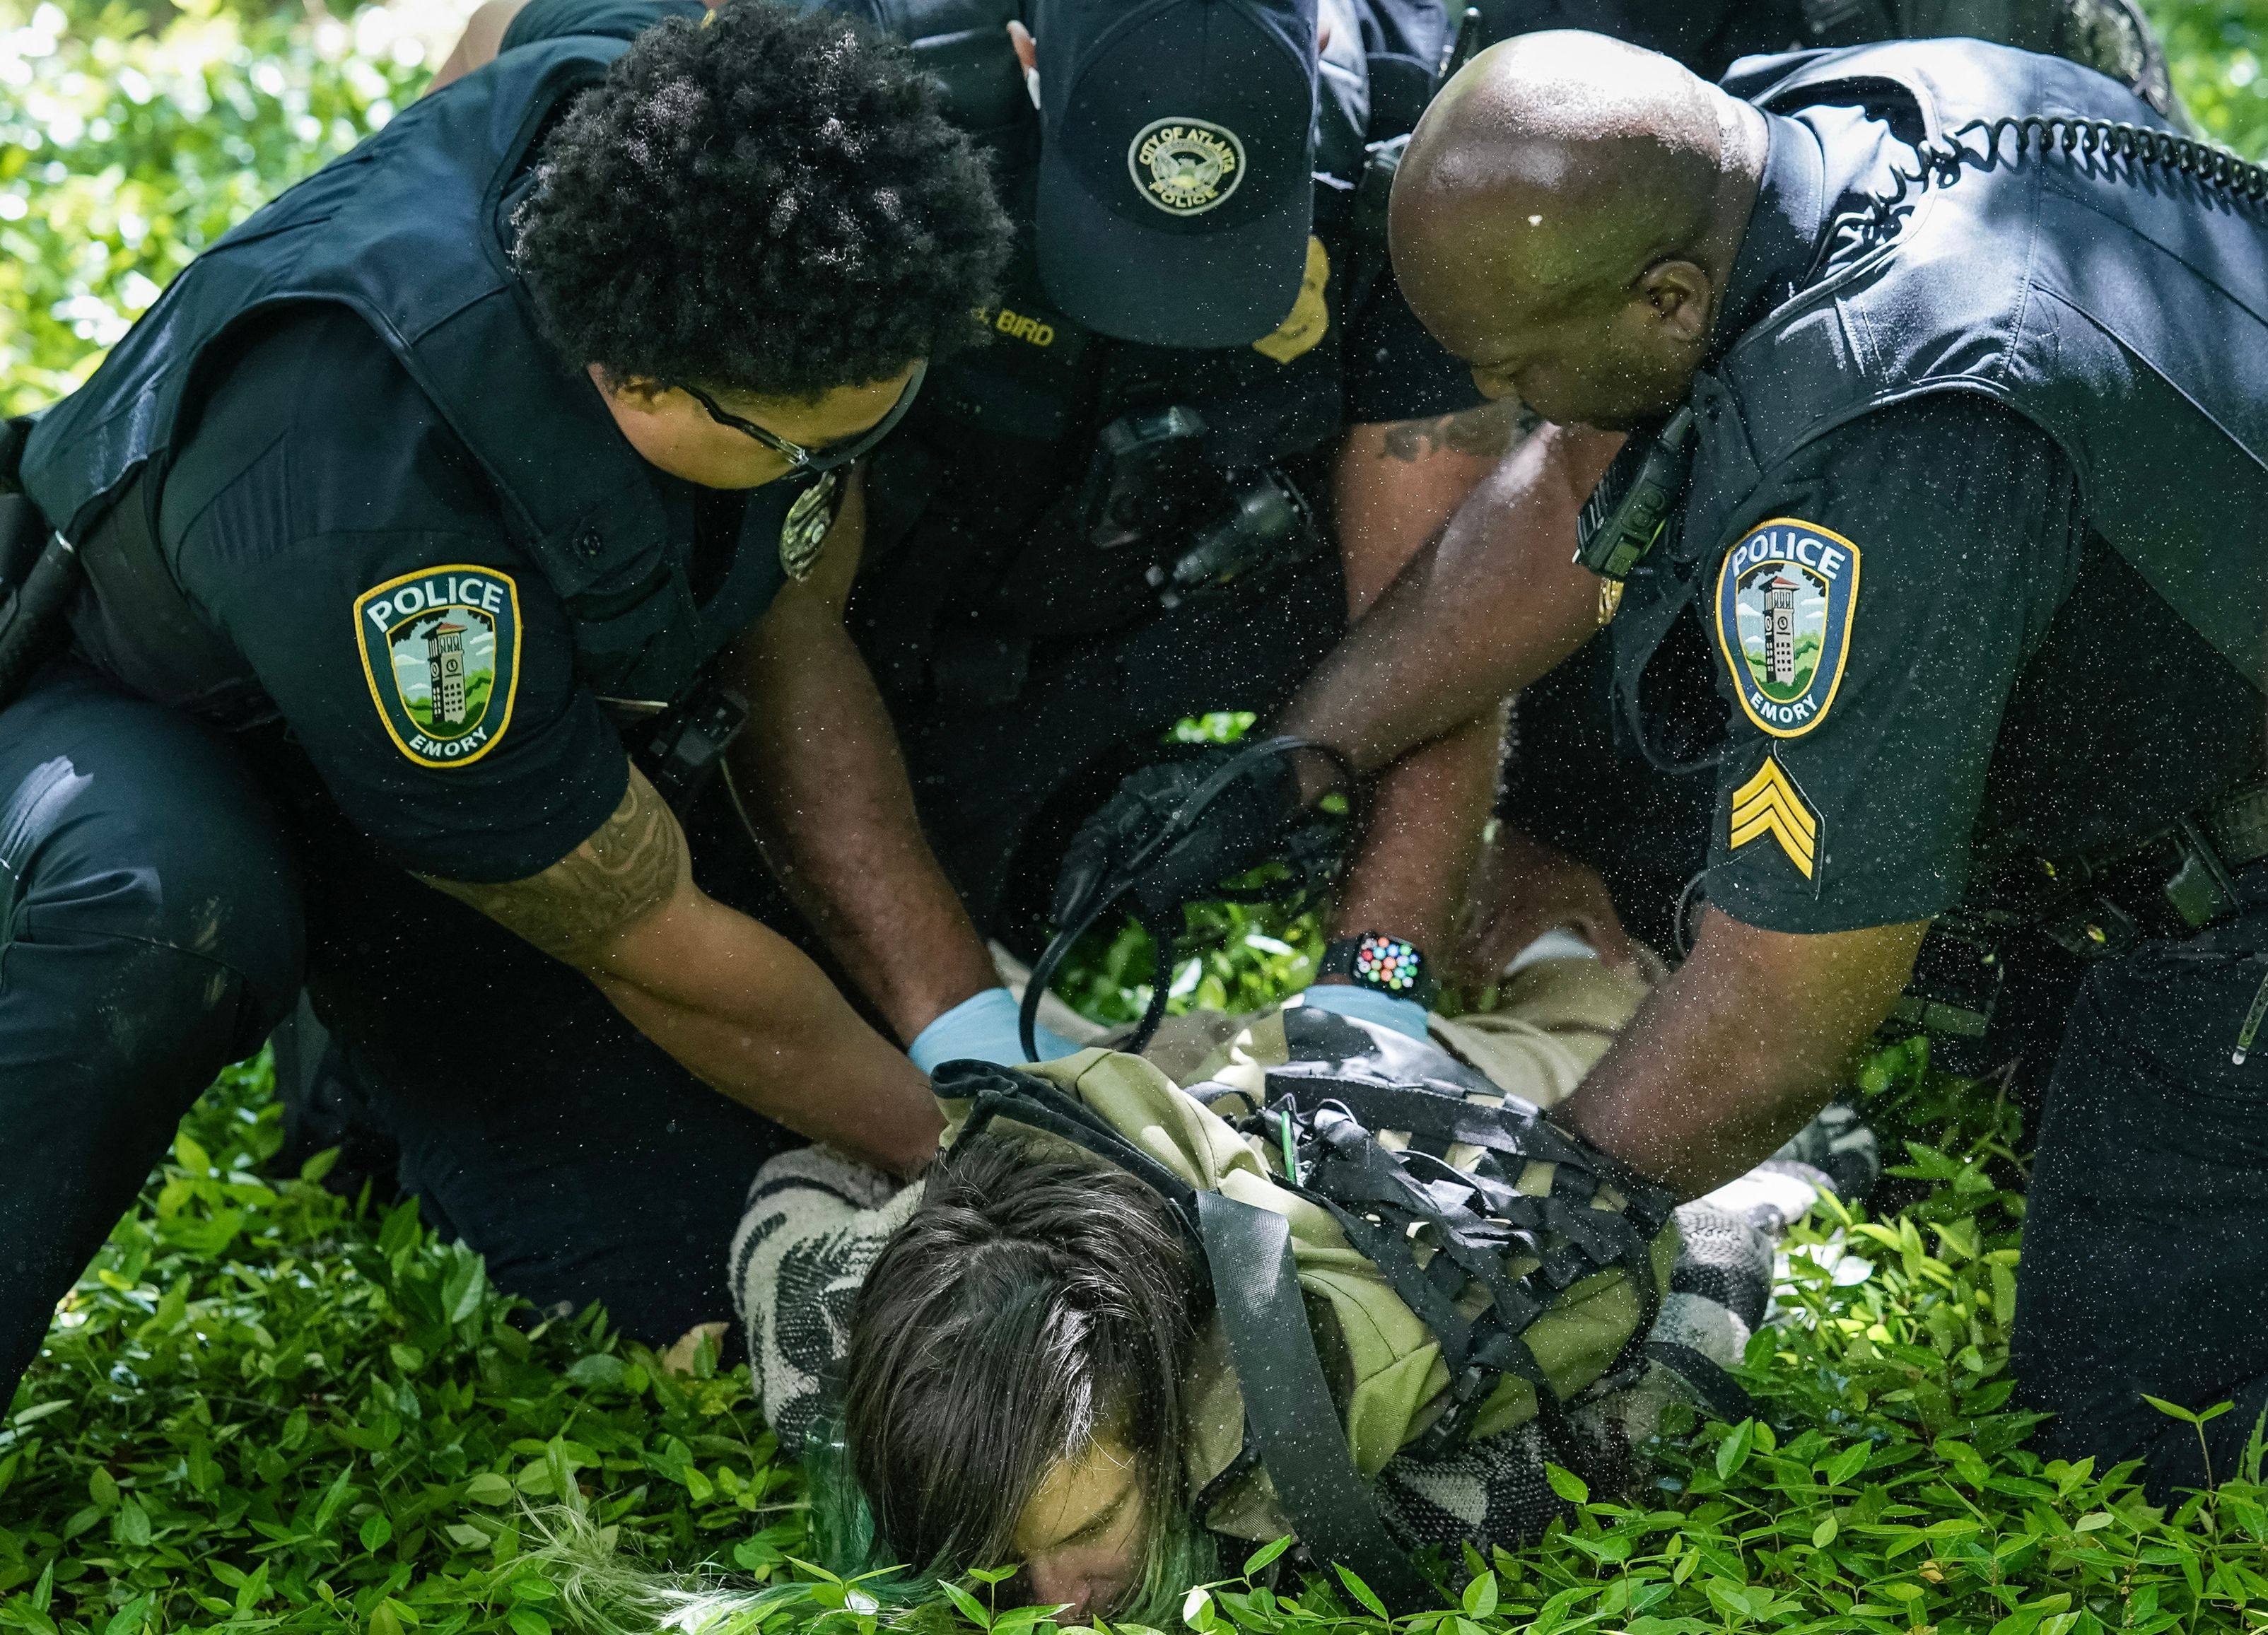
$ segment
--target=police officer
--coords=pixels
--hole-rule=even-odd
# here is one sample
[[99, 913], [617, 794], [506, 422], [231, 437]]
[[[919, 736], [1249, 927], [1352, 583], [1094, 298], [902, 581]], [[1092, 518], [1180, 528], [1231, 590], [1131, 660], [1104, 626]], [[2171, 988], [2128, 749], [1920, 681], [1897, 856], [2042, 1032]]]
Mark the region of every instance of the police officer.
[[[1031, 954], [1074, 821], [1182, 716], [1220, 709], [1272, 713], [1356, 615], [1536, 422], [1513, 400], [1476, 408], [1468, 378], [1413, 321], [1383, 254], [1382, 195], [1399, 138], [1431, 94], [1462, 7], [1416, 0], [1278, 4], [835, 0], [908, 40], [947, 82], [960, 120], [992, 150], [1021, 237], [987, 347], [953, 359], [873, 462], [850, 631], [883, 704], [861, 762], [837, 723], [830, 758], [800, 738], [749, 739], [748, 782], [778, 798], [805, 781], [806, 798], [749, 805], [836, 957], [907, 1036], [948, 993], [932, 986], [950, 969], [976, 996], [917, 1053], [1023, 1054], [998, 1035], [1010, 1013], [973, 937], [945, 935], [956, 897], [978, 929]], [[1455, 957], [1450, 935], [1496, 776], [1492, 704], [1393, 772], [1375, 794], [1377, 844], [1358, 854], [1334, 906], [1335, 965], [1363, 960], [1362, 936]], [[1799, 4], [1735, 0], [1668, 8], [1589, 0], [1571, 9], [1716, 73], [1737, 53], [1813, 38], [1815, 19]], [[2000, 30], [2077, 48], [2080, 10], [2098, 19], [2087, 48], [2155, 62], [2146, 28], [2103, 0], [1970, 4], [1843, 17], [1837, 28]], [[920, 830], [902, 821], [884, 843], [844, 844], [848, 788], [895, 803], [888, 739], [902, 755]], [[1559, 0], [1496, 0], [1464, 46], [1551, 24]], [[1308, 997], [1423, 1030], [1419, 1011], [1342, 992], [1337, 972]], [[1535, 925], [1515, 919], [1462, 965], [1484, 980]], [[818, 688], [829, 649], [817, 640], [795, 660], [799, 685]], [[1219, 158], [1211, 129], [1226, 130], [1244, 166], [1204, 182]], [[1610, 952], [1622, 953], [1611, 914], [1583, 917]], [[1485, 929], [1509, 905], [1490, 892], [1470, 917]], [[797, 724], [811, 712], [782, 707], [758, 718]]]
[[[850, 637], [822, 611], [763, 655], [764, 697], [733, 762], [743, 814], [818, 934], [813, 944], [925, 1064], [954, 1054], [1022, 1057], [979, 932], [1032, 952], [1071, 824], [1181, 716], [1217, 709], [1268, 711], [1533, 420], [1510, 402], [1476, 409], [1468, 379], [1412, 320], [1384, 262], [1381, 208], [1391, 161], [1452, 47], [1445, 10], [1429, 0], [1144, 6], [944, 0], [917, 5], [836, 3], [909, 41], [994, 157], [1021, 235], [987, 346], [943, 365], [868, 474]], [[1487, 710], [1398, 769], [1378, 795], [1377, 844], [1358, 858], [1336, 908], [1344, 961], [1373, 928], [1417, 949], [1464, 952], [1483, 980], [1535, 931], [1572, 918], [1614, 954], [1624, 946], [1603, 891], [1537, 891], [1531, 849], [1506, 832], [1489, 856], [1468, 949], [1447, 947], [1492, 781], [1496, 720]], [[1496, 0], [1481, 32], [1537, 28], [1571, 12], [1716, 71], [1736, 52], [1806, 38], [1815, 24], [1798, 5], [1734, 0], [1668, 11], [1598, 0]], [[490, 0], [452, 62], [556, 32], [635, 33], [662, 14], [700, 15], [692, 0]], [[1872, 20], [2077, 38], [2075, 0], [2031, 0]], [[1627, 814], [1650, 809], [1617, 778], [1557, 778], [1522, 820], [1544, 826], [1577, 802]], [[1423, 1027], [1417, 1008], [1319, 989], [1313, 997]], [[1537, 699], [1522, 724], [1531, 744], [1587, 711]], [[1638, 875], [1665, 910], [1639, 923], [1659, 936], [1683, 876]], [[2137, 21], [2117, 48], [2152, 64], [2154, 44]]]
[[725, 1298], [709, 1256], [681, 1250], [728, 1231], [755, 1160], [799, 1131], [910, 1170], [938, 1128], [921, 1077], [780, 937], [718, 898], [666, 800], [722, 737], [729, 703], [693, 696], [716, 656], [826, 577], [850, 463], [902, 417], [929, 360], [968, 337], [1006, 250], [983, 166], [902, 53], [843, 26], [748, 0], [706, 27], [542, 42], [459, 81], [259, 213], [194, 262], [80, 391], [41, 416], [19, 451], [24, 487], [86, 569], [75, 644], [0, 714], [10, 908], [0, 1020], [0, 1091], [13, 1126], [0, 1178], [0, 1377], [34, 1354], [48, 1315], [217, 1068], [251, 1051], [300, 985], [303, 960], [320, 1010], [352, 1049], [382, 1062], [416, 1116], [403, 1160], [433, 1213], [488, 1254], [498, 1280], [547, 1301], [605, 1298], [630, 1330], [666, 1342]]
[[[1514, 405], [1491, 406], [1408, 312], [1386, 266], [1382, 215], [1393, 140], [1413, 124], [1454, 42], [1437, 0], [1155, 0], [1137, 9], [1080, 0], [873, 5], [835, 5], [900, 33], [944, 82], [957, 120], [990, 151], [1019, 238], [1000, 298], [983, 313], [992, 342], [940, 365], [865, 476], [859, 527], [832, 548], [859, 564], [846, 617], [820, 608], [756, 656], [751, 727], [729, 760], [731, 791], [828, 961], [924, 1066], [958, 1054], [1020, 1061], [1013, 1007], [985, 944], [989, 935], [1034, 952], [1061, 847], [1076, 819], [1189, 714], [1270, 710], [1529, 423]], [[1498, 725], [1486, 711], [1385, 796], [1393, 822], [1437, 837], [1354, 872], [1341, 917], [1440, 943], [1493, 789]], [[508, 0], [477, 15], [456, 61], [564, 31], [627, 33], [700, 9], [633, 0]]]
[[[1620, 708], [1656, 758], [1712, 765], [1717, 789], [1705, 915], [1693, 954], [1560, 1113], [1580, 1134], [1688, 1195], [1739, 1171], [1819, 1104], [1904, 990], [1930, 931], [2042, 939], [2095, 957], [2048, 1093], [2020, 1285], [2015, 1368], [2031, 1402], [2057, 1411], [2046, 1452], [2142, 1457], [2159, 1491], [2205, 1479], [2198, 1438], [2146, 1407], [2144, 1392], [2194, 1407], [2235, 1399], [2207, 1440], [2225, 1470], [2268, 1400], [2257, 1312], [2268, 1299], [2268, 1087], [2258, 1038], [2268, 1007], [2268, 792], [2263, 792], [2263, 648], [2268, 617], [2264, 174], [2178, 137], [2130, 92], [2065, 62], [1969, 41], [1901, 44], [1747, 63], [1719, 91], [1667, 62], [1584, 33], [1544, 33], [1491, 51], [1444, 92], [1414, 139], [1393, 196], [1394, 259], [1418, 311], [1491, 391], [1510, 391], [1573, 431], [1537, 438], [1499, 514], [1429, 552], [1317, 674], [1283, 722], [1377, 766], [1470, 706], [1540, 674], [1610, 620]], [[1609, 579], [1569, 561], [1576, 507], [1628, 431], [1638, 433], [1598, 495], [1586, 536]], [[1665, 686], [1655, 659], [1681, 640], [1709, 653], [1706, 695]]]
[[[1497, 836], [1469, 894], [1476, 910], [1452, 961], [1475, 973], [1492, 970], [1547, 926], [1567, 922], [1609, 951], [1625, 946], [1624, 932], [1667, 953], [1691, 929], [1690, 880], [1705, 865], [1711, 790], [1706, 775], [1676, 777], [1656, 767], [1614, 726], [1609, 644], [1600, 638], [1520, 696], [1512, 707]], [[1705, 78], [1719, 79], [1740, 56], [1812, 46], [1846, 46], [1904, 37], [1967, 36], [2067, 56], [2129, 85], [2159, 110], [2181, 121], [2160, 41], [2132, 0], [1701, 0], [1673, 8], [1621, 0], [1485, 0], [1490, 39], [1557, 27], [1596, 32], [1672, 56]], [[1997, 1064], [2012, 1052], [2022, 999], [2036, 988], [2059, 995], [2068, 984], [2059, 963], [2000, 998], [1998, 1028], [1989, 1041], [1939, 1039], [1945, 1058]], [[1681, 686], [1706, 686], [1707, 654], [1693, 644], [1666, 654], [1661, 663], [1687, 665]]]

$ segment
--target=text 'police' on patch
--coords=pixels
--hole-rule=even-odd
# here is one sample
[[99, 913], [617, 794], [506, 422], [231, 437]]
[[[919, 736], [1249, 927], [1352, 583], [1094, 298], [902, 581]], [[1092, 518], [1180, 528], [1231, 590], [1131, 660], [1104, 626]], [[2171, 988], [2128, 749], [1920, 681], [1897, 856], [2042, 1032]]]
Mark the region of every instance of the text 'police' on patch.
[[1778, 738], [1799, 737], [1816, 726], [1830, 709], [1846, 666], [1861, 563], [1860, 549], [1838, 534], [1797, 519], [1764, 521], [1728, 550], [1719, 575], [1715, 618], [1719, 645], [1745, 715], [1756, 727]]
[[404, 755], [423, 767], [446, 768], [469, 764], [492, 749], [510, 723], [516, 689], [520, 625], [516, 585], [510, 575], [479, 566], [455, 564], [433, 567], [387, 581], [363, 593], [354, 603], [355, 625], [365, 676], [387, 733]]

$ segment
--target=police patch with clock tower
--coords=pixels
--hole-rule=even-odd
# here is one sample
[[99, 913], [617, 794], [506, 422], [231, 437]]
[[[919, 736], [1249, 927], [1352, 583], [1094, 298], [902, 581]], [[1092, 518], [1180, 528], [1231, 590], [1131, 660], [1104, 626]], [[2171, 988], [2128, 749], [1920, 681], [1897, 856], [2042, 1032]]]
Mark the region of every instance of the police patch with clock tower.
[[354, 602], [355, 625], [366, 680], [388, 735], [404, 755], [423, 767], [448, 768], [470, 764], [491, 750], [510, 724], [516, 693], [520, 624], [516, 586], [511, 576], [494, 570], [461, 564], [436, 567], [394, 578], [364, 592]]
[[1727, 552], [1719, 575], [1715, 621], [1719, 645], [1743, 713], [1755, 726], [1777, 738], [1794, 738], [1808, 733], [1822, 720], [1834, 702], [1847, 662], [1862, 554], [1854, 543], [1831, 531], [1793, 519], [1776, 519], [1756, 527]]

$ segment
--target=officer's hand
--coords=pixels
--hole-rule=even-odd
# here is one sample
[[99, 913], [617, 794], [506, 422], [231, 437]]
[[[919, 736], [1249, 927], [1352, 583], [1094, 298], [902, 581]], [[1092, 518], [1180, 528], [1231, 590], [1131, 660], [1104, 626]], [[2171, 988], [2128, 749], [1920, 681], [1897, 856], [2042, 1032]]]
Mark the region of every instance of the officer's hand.
[[[1020, 1042], [1018, 1004], [1006, 987], [998, 987], [977, 993], [933, 1020], [908, 1046], [908, 1056], [924, 1072], [932, 1072], [942, 1062], [962, 1059], [980, 1059], [1005, 1066], [1022, 1065], [1027, 1059]], [[1080, 1047], [1042, 1027], [1035, 1028], [1036, 1060], [1046, 1061], [1075, 1053]]]
[[1058, 926], [1069, 924], [1092, 905], [1089, 895], [1107, 878], [1113, 878], [1148, 851], [1131, 883], [1133, 897], [1147, 917], [1164, 916], [1209, 895], [1222, 880], [1270, 861], [1302, 807], [1290, 757], [1275, 755], [1251, 756], [1204, 807], [1189, 830], [1169, 843], [1149, 850], [1177, 813], [1188, 807], [1204, 784], [1240, 755], [1233, 748], [1209, 748], [1197, 755], [1143, 768], [1125, 779], [1116, 794], [1082, 825], [1065, 853], [1052, 907]]

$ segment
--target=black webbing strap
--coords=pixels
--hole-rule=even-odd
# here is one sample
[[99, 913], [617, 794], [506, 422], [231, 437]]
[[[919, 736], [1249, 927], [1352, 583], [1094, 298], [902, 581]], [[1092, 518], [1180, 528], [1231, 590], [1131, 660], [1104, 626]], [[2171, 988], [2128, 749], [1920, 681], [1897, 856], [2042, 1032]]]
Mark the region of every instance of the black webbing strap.
[[1231, 1351], [1252, 1435], [1274, 1487], [1302, 1543], [1317, 1558], [1337, 1563], [1357, 1575], [1397, 1615], [1419, 1609], [1438, 1599], [1437, 1594], [1392, 1539], [1351, 1457], [1341, 1417], [1329, 1395], [1298, 1285], [1288, 1223], [1282, 1216], [1207, 1191], [1196, 1197], [1201, 1237], [1212, 1270], [1218, 1312]]
[[953, 1149], [979, 1135], [998, 1115], [1059, 1138], [1116, 1164], [1156, 1190], [1189, 1232], [1195, 1236], [1197, 1189], [1148, 1153], [1131, 1142], [1082, 1102], [1045, 1079], [973, 1058], [939, 1064], [932, 1083], [941, 1098], [971, 1100], [974, 1104]]
[[1754, 1403], [1743, 1388], [1723, 1368], [1695, 1349], [1676, 1342], [1650, 1341], [1644, 1347], [1645, 1354], [1679, 1377], [1715, 1416], [1734, 1425], [1754, 1415]]
[[[1445, 1243], [1461, 1237], [1466, 1246], [1487, 1241], [1470, 1212], [1452, 1207], [1417, 1178], [1429, 1169], [1462, 1191], [1479, 1197], [1490, 1214], [1523, 1229], [1555, 1231], [1572, 1246], [1547, 1258], [1548, 1279], [1555, 1288], [1565, 1288], [1591, 1270], [1620, 1264], [1632, 1279], [1640, 1307], [1640, 1331], [1652, 1324], [1660, 1295], [1653, 1264], [1650, 1232], [1629, 1213], [1566, 1202], [1559, 1177], [1575, 1180], [1572, 1167], [1584, 1170], [1580, 1189], [1587, 1197], [1594, 1191], [1593, 1154], [1540, 1120], [1528, 1131], [1508, 1131], [1489, 1116], [1495, 1110], [1429, 1091], [1334, 1084], [1332, 1101], [1367, 1130], [1362, 1144], [1336, 1140], [1310, 1184], [1344, 1202], [1397, 1205], [1438, 1226]], [[1535, 1199], [1505, 1182], [1455, 1169], [1427, 1155], [1404, 1153], [1397, 1160], [1375, 1142], [1380, 1128], [1424, 1131], [1522, 1160], [1531, 1158], [1557, 1165], [1552, 1197]], [[1633, 1211], [1649, 1200], [1632, 1197]]]

